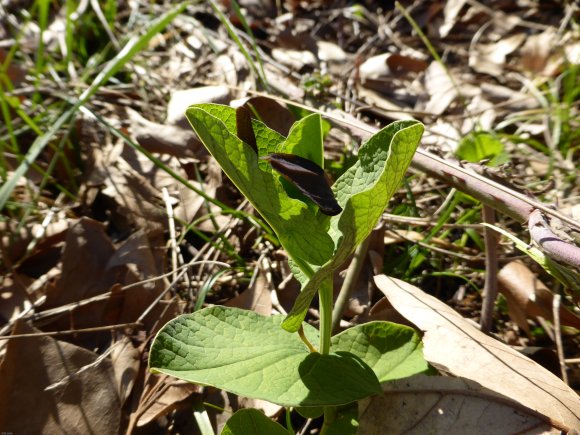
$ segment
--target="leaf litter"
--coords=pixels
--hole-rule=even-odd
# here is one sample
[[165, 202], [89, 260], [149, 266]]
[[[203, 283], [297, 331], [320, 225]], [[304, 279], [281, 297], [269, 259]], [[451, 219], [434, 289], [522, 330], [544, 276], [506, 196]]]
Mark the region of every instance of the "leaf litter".
[[[146, 373], [148, 341], [170, 319], [193, 308], [199, 287], [224, 266], [199, 261], [228, 262], [233, 270], [217, 277], [204, 302], [247, 308], [266, 314], [290, 310], [298, 287], [277, 244], [227, 178], [223, 177], [185, 121], [184, 108], [196, 102], [249, 103], [273, 129], [286, 135], [298, 111], [263, 97], [249, 96], [239, 89], [254, 89], [252, 69], [206, 5], [196, 5], [189, 16], [181, 15], [131, 63], [127, 82], [109, 81], [54, 144], [63, 139], [71, 149], [46, 149], [14, 190], [12, 201], [20, 206], [3, 212], [0, 222], [2, 279], [1, 330], [0, 354], [0, 427], [15, 432], [75, 431], [144, 433], [155, 428], [192, 429], [192, 405], [211, 396], [209, 390]], [[561, 127], [563, 118], [577, 116], [577, 104], [559, 119], [550, 116], [565, 107], [551, 97], [566, 99], [563, 72], [578, 61], [578, 31], [569, 25], [574, 10], [556, 3], [551, 11], [532, 2], [525, 6], [465, 1], [418, 2], [408, 10], [443, 60], [435, 60], [401, 14], [371, 2], [362, 2], [357, 9], [327, 2], [273, 2], [256, 7], [254, 2], [240, 2], [260, 46], [265, 75], [273, 90], [316, 106], [346, 97], [343, 107], [367, 123], [416, 118], [427, 124], [425, 143], [451, 152], [470, 131], [498, 131], [511, 157], [510, 167], [502, 167], [496, 176], [532, 187], [543, 200], [571, 208], [579, 190], [565, 176], [578, 160], [573, 150], [558, 157], [557, 145], [578, 139]], [[457, 315], [446, 313], [459, 331], [472, 331], [458, 343], [443, 346], [429, 336], [441, 326], [422, 326], [421, 307], [382, 298], [370, 277], [384, 271], [403, 277], [406, 264], [396, 264], [410, 244], [420, 245], [430, 262], [419, 267], [423, 277], [405, 277], [477, 322], [482, 298], [473, 288], [483, 288], [483, 257], [472, 229], [450, 224], [428, 240], [423, 238], [444, 210], [443, 185], [416, 174], [390, 207], [411, 207], [405, 193], [412, 192], [419, 220], [408, 224], [392, 221], [384, 243], [371, 249], [343, 316], [343, 325], [381, 318], [411, 322], [424, 331], [428, 354], [450, 377], [418, 377], [383, 386], [387, 394], [370, 400], [360, 418], [366, 434], [386, 430], [372, 418], [406, 402], [425, 417], [416, 430], [435, 421], [423, 412], [437, 402], [446, 417], [456, 409], [446, 401], [462, 401], [463, 420], [445, 417], [440, 430], [472, 431], [484, 421], [517, 431], [532, 427], [548, 432], [576, 424], [557, 402], [572, 410], [574, 393], [515, 352], [477, 335]], [[559, 286], [528, 263], [512, 262], [518, 256], [508, 245], [500, 247], [505, 265], [498, 278], [507, 304], [496, 313], [496, 337], [510, 343], [553, 350], [551, 325], [553, 297]], [[0, 57], [12, 86], [6, 110], [16, 127], [18, 146], [26, 152], [35, 136], [18, 113], [38, 114], [31, 89], [39, 31], [31, 20], [23, 29], [19, 49], [25, 55], [7, 58], [6, 44], [16, 37], [7, 20], [0, 19]], [[505, 352], [508, 364], [526, 364], [519, 372], [543, 377], [553, 399], [545, 400], [533, 382], [520, 384], [524, 392], [505, 391], [492, 363], [475, 370], [460, 351], [445, 354], [448, 349], [470, 348], [481, 342], [489, 353]], [[349, 130], [332, 129], [326, 138], [326, 157], [345, 166], [357, 150]], [[49, 120], [63, 95], [76, 96], [72, 83], [39, 77], [42, 101]], [[62, 57], [63, 14], [55, 13], [44, 33], [45, 49], [54, 60]], [[127, 16], [160, 15], [161, 5], [120, 5]], [[578, 329], [564, 329], [566, 357], [578, 357]], [[578, 310], [568, 300], [559, 313], [561, 324], [578, 327]], [[4, 147], [5, 175], [13, 175], [18, 163], [18, 150]], [[73, 57], [64, 68], [77, 80], [89, 63]], [[20, 7], [9, 1], [0, 7], [15, 22], [22, 22]], [[171, 245], [167, 206], [174, 208], [178, 237]], [[109, 29], [121, 39], [129, 22], [108, 22]], [[570, 365], [570, 385], [579, 390], [578, 370]], [[36, 413], [23, 415], [31, 399], [40, 404]], [[462, 217], [470, 208], [459, 202], [453, 216]], [[552, 143], [558, 163], [542, 151]], [[393, 417], [395, 431], [411, 422]], [[316, 325], [317, 306], [311, 307], [309, 320]], [[187, 189], [176, 177], [187, 180], [196, 190]], [[513, 222], [503, 216], [500, 223], [514, 229]], [[78, 10], [77, 21], [92, 11]], [[279, 410], [262, 404], [273, 417]], [[234, 401], [229, 409], [250, 405]], [[509, 412], [522, 412], [517, 422]], [[0, 131], [5, 142], [8, 123]], [[330, 165], [332, 177], [341, 171]], [[161, 192], [168, 190], [169, 205]], [[142, 149], [157, 159], [145, 158]]]

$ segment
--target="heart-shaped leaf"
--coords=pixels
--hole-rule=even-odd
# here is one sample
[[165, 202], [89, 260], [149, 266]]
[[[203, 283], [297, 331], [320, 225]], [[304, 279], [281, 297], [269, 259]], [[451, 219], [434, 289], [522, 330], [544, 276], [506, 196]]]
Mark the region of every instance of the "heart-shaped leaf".
[[[149, 362], [151, 371], [166, 374], [198, 384], [214, 386], [242, 396], [266, 400], [285, 406], [324, 406], [344, 404], [381, 392], [380, 383], [373, 372], [357, 355], [339, 350], [326, 355], [311, 353], [297, 334], [289, 334], [280, 327], [283, 316], [265, 317], [253, 312], [228, 307], [216, 306], [178, 317], [165, 325], [157, 335], [151, 347]], [[318, 341], [318, 330], [305, 324], [304, 333], [311, 342]]]
[[331, 339], [331, 350], [335, 352], [341, 351], [350, 352], [363, 360], [374, 372], [380, 382], [390, 381], [428, 372], [430, 367], [423, 357], [423, 345], [419, 336], [415, 330], [407, 326], [386, 322], [376, 321], [355, 326], [342, 332]]

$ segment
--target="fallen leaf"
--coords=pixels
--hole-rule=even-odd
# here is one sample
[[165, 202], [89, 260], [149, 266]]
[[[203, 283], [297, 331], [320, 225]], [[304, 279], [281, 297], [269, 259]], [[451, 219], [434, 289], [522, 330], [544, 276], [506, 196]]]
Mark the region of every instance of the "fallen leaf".
[[524, 69], [532, 73], [539, 74], [543, 74], [548, 62], [549, 57], [551, 50], [555, 47], [557, 35], [555, 29], [550, 28], [543, 32], [538, 34], [528, 36], [524, 45], [521, 50], [521, 64]]
[[[76, 373], [81, 368], [95, 362], [97, 354], [68, 343], [48, 337], [36, 337], [14, 339], [9, 342], [0, 369], [0, 428], [5, 432], [31, 434], [73, 433], [100, 434], [118, 433], [120, 429], [121, 415], [121, 406], [115, 384], [112, 380], [114, 375], [110, 360], [105, 360], [75, 375], [65, 385], [46, 392], [46, 387]], [[39, 332], [19, 320], [14, 329], [14, 334], [21, 334]]]
[[439, 62], [434, 61], [427, 69], [425, 73], [425, 88], [429, 95], [429, 99], [425, 106], [424, 111], [437, 115], [441, 115], [458, 96], [458, 91], [455, 84], [450, 76], [451, 73], [444, 68]]
[[284, 65], [285, 65], [294, 70], [300, 70], [304, 67], [313, 67], [317, 65], [317, 59], [311, 51], [303, 50], [294, 50], [290, 49], [274, 48], [271, 53], [274, 59]]
[[139, 371], [140, 363], [140, 354], [138, 350], [134, 348], [129, 339], [124, 335], [122, 339], [114, 344], [111, 354], [111, 360], [113, 368], [115, 380], [120, 401], [122, 406], [131, 395], [132, 389]]
[[385, 60], [389, 68], [394, 74], [399, 75], [410, 73], [410, 72], [415, 73], [423, 72], [428, 67], [428, 63], [421, 59], [414, 58], [409, 56], [394, 53]]
[[379, 55], [374, 56], [367, 59], [360, 65], [359, 70], [359, 76], [362, 84], [364, 85], [367, 80], [377, 79], [383, 77], [388, 76], [391, 72], [387, 62], [392, 53], [384, 53]]
[[[63, 269], [60, 277], [51, 291], [47, 292], [47, 300], [42, 309], [56, 307], [88, 298], [107, 292], [116, 281], [116, 277], [118, 270], [112, 269], [107, 270], [107, 263], [114, 253], [115, 248], [107, 235], [103, 224], [88, 218], [81, 218], [78, 222], [71, 226], [66, 235], [65, 246], [62, 257]], [[94, 326], [101, 323], [97, 320], [89, 326]], [[100, 319], [101, 313], [92, 313]]]
[[580, 402], [576, 393], [553, 374], [531, 360], [504, 344], [480, 332], [447, 305], [410, 284], [382, 275], [375, 277], [375, 282], [396, 309], [425, 333], [423, 338], [425, 359], [436, 367], [455, 376], [479, 383], [482, 387], [514, 401], [551, 419], [557, 427], [580, 429]]
[[245, 100], [243, 104], [252, 114], [255, 119], [254, 112], [256, 112], [259, 119], [269, 127], [284, 136], [287, 137], [291, 127], [296, 120], [295, 116], [285, 107], [272, 98], [257, 96]]
[[463, 7], [467, 2], [467, 0], [447, 0], [443, 9], [444, 15], [444, 20], [443, 24], [439, 28], [439, 36], [443, 38], [447, 37], [457, 21], [459, 13]]
[[405, 379], [383, 384], [384, 394], [380, 396], [375, 396], [359, 401], [359, 424], [358, 433], [370, 434], [404, 433], [409, 434], [477, 434], [510, 433], [561, 434], [560, 430], [547, 423], [547, 418], [532, 411], [468, 379], [437, 376], [418, 375]]
[[523, 33], [518, 33], [490, 44], [479, 44], [470, 52], [469, 61], [469, 66], [478, 72], [497, 76], [502, 74], [504, 65], [506, 61], [506, 57], [513, 52], [525, 41], [527, 36]]
[[318, 58], [320, 61], [329, 62], [341, 63], [347, 61], [347, 55], [341, 47], [336, 44], [326, 41], [316, 41]]
[[[156, 384], [155, 392], [140, 408], [135, 415], [139, 417], [136, 423], [137, 427], [144, 426], [153, 421], [163, 416], [167, 415], [178, 408], [182, 402], [189, 398], [192, 394], [200, 392], [201, 387], [188, 382], [181, 381], [170, 378], [166, 376], [161, 376], [160, 384]], [[150, 397], [144, 394], [143, 397]]]
[[190, 89], [174, 91], [171, 96], [167, 108], [167, 123], [177, 125], [185, 129], [191, 129], [189, 123], [185, 117], [185, 111], [190, 105], [197, 104], [206, 103], [227, 104], [232, 96], [229, 88], [225, 86], [204, 86]]
[[256, 279], [253, 281], [253, 285], [244, 291], [239, 295], [230, 300], [225, 303], [226, 306], [241, 308], [254, 311], [260, 314], [268, 316], [272, 314], [272, 301], [268, 282], [265, 271], [260, 267], [258, 270]]
[[[527, 319], [531, 318], [542, 317], [553, 322], [553, 311], [552, 307], [554, 295], [536, 276], [523, 262], [517, 261], [512, 261], [504, 266], [500, 271], [498, 275], [498, 290], [506, 297], [510, 317], [517, 325], [529, 335], [530, 330]], [[570, 326], [580, 330], [580, 317], [564, 307], [560, 306], [559, 314], [560, 316], [560, 323], [565, 326]]]
[[166, 154], [178, 157], [200, 157], [208, 154], [191, 128], [185, 129], [175, 125], [169, 124], [161, 124], [150, 121], [144, 118], [137, 112], [127, 107], [127, 112], [128, 118], [131, 124], [130, 130], [137, 143], [148, 151], [162, 154]]

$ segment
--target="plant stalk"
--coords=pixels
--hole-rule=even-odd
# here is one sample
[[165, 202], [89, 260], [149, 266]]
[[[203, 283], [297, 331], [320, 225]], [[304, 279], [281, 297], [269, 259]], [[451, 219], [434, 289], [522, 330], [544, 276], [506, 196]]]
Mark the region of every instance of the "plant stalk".
[[319, 352], [324, 355], [329, 354], [330, 348], [330, 341], [332, 333], [332, 321], [333, 299], [333, 277], [331, 276], [325, 280], [324, 280], [319, 290], [320, 327], [320, 341]]
[[329, 406], [324, 408], [324, 412], [323, 425], [320, 432], [320, 435], [324, 435], [328, 434], [328, 431], [332, 423], [336, 420], [337, 414], [337, 407], [335, 406]]

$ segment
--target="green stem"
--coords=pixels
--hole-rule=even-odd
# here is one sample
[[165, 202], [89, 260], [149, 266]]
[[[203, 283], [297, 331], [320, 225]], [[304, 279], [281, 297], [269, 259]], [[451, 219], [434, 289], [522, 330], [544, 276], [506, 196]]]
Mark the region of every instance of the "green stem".
[[319, 290], [320, 325], [320, 343], [319, 352], [324, 355], [329, 354], [330, 348], [330, 342], [332, 331], [333, 288], [333, 279], [331, 275], [330, 277], [324, 280]]
[[324, 412], [323, 425], [320, 432], [320, 435], [326, 435], [331, 424], [336, 420], [337, 414], [337, 407], [333, 406], [329, 406], [324, 408]]

